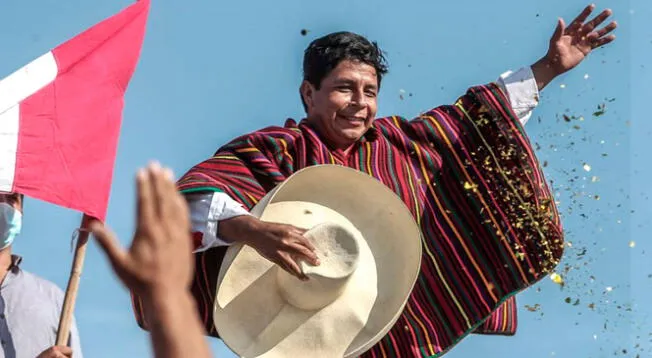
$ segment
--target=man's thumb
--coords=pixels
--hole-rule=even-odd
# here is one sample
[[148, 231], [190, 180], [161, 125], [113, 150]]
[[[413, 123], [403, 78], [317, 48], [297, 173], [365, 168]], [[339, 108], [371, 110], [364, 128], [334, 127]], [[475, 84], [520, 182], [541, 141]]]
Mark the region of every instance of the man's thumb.
[[553, 42], [558, 40], [562, 37], [566, 26], [564, 21], [563, 18], [560, 17], [558, 20], [557, 26], [554, 33], [552, 37], [552, 40]]

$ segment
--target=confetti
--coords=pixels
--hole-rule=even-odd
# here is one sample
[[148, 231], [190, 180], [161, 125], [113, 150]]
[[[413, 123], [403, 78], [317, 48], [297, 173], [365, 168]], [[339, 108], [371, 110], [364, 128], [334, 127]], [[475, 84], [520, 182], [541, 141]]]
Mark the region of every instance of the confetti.
[[603, 103], [603, 104], [597, 106], [597, 112], [596, 110], [593, 114], [593, 116], [598, 117], [605, 114], [606, 112], [606, 104]]
[[564, 282], [562, 277], [558, 274], [556, 273], [552, 273], [550, 277], [553, 282], [560, 285], [563, 285]]
[[610, 286], [606, 287], [606, 292], [610, 292], [614, 289]]
[[472, 190], [475, 191], [477, 187], [477, 184], [470, 183], [467, 181], [465, 181], [464, 185], [464, 189], [468, 190]]
[[635, 241], [630, 241], [629, 243], [629, 247], [632, 248], [634, 248], [636, 245]]
[[306, 36], [308, 33], [310, 31], [306, 29], [302, 29], [300, 32], [300, 33], [302, 36]]
[[583, 169], [588, 172], [591, 171], [591, 166], [589, 164], [585, 163], [583, 165]]
[[567, 86], [565, 84], [561, 84], [560, 87], [561, 88], [563, 89]]
[[598, 182], [600, 180], [599, 177], [595, 176], [593, 176], [591, 180], [593, 183]]
[[585, 80], [589, 78], [589, 74], [585, 74], [584, 77]]
[[525, 306], [526, 309], [531, 312], [535, 312], [539, 311], [541, 307], [540, 304], [535, 304], [534, 306], [526, 305]]

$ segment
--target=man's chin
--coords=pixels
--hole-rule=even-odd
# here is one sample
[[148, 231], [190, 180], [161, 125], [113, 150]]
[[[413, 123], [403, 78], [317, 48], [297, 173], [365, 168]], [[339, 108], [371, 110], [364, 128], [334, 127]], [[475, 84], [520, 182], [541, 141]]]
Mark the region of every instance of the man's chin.
[[350, 143], [350, 145], [354, 144], [362, 138], [364, 134], [364, 132], [358, 132], [354, 133], [347, 133], [342, 135], [341, 138], [342, 138], [344, 142]]

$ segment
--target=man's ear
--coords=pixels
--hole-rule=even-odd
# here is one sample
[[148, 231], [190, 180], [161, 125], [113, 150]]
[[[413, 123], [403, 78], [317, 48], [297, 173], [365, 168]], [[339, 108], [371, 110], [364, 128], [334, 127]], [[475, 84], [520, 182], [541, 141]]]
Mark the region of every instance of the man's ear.
[[304, 80], [301, 85], [300, 90], [303, 101], [306, 108], [306, 112], [310, 112], [309, 111], [314, 105], [314, 94], [316, 90], [312, 84], [306, 80]]

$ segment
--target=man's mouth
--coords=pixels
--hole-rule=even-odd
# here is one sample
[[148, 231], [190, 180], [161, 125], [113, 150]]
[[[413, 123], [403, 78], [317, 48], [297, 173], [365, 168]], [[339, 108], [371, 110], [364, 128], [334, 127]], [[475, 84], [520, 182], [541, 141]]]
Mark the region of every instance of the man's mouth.
[[366, 119], [366, 118], [358, 116], [346, 116], [338, 115], [338, 118], [342, 120], [344, 120], [351, 123], [364, 123]]

